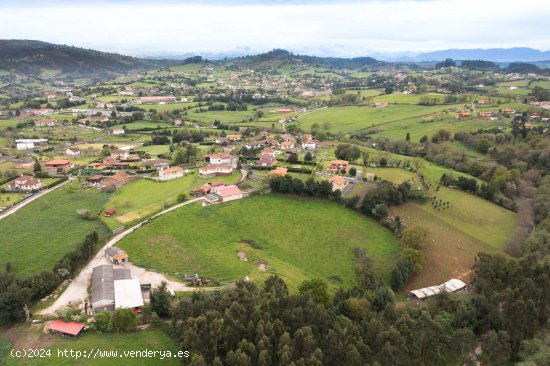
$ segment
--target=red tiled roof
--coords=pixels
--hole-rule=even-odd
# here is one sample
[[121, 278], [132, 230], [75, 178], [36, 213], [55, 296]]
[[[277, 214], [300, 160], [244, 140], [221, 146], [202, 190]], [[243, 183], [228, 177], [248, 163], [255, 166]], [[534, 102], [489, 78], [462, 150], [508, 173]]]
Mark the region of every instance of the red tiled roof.
[[47, 327], [50, 330], [56, 331], [75, 336], [79, 334], [81, 330], [85, 327], [85, 323], [70, 322], [66, 322], [62, 319], [58, 319], [51, 322]]
[[51, 165], [67, 165], [71, 163], [70, 161], [66, 160], [53, 160], [46, 162], [46, 166]]
[[238, 187], [234, 185], [228, 185], [230, 186], [221, 187], [216, 190], [217, 194], [223, 197], [228, 197], [240, 194], [242, 193]]
[[341, 186], [344, 185], [345, 181], [345, 180], [342, 176], [338, 176], [338, 175], [329, 179], [329, 182], [336, 184], [337, 186]]

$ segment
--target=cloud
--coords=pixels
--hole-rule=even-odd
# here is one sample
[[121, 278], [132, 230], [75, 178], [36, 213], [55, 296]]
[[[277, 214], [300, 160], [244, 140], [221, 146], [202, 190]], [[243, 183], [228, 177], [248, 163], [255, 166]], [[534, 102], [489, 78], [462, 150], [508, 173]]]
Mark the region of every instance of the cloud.
[[504, 6], [502, 1], [457, 0], [383, 1], [376, 0], [359, 2], [313, 1], [263, 1], [241, 0], [228, 6], [224, 1], [190, 2], [165, 1], [158, 3], [143, 1], [88, 2], [40, 1], [35, 0], [22, 5], [0, 2], [0, 10], [3, 15], [0, 25], [0, 37], [34, 39], [139, 55], [149, 55], [163, 53], [192, 53], [229, 52], [245, 49], [251, 52], [258, 52], [276, 48], [283, 48], [302, 53], [339, 56], [356, 56], [377, 53], [418, 52], [449, 48], [480, 48], [525, 46], [548, 50], [550, 43], [550, 8], [545, 0], [522, 0], [520, 12], [516, 6]]

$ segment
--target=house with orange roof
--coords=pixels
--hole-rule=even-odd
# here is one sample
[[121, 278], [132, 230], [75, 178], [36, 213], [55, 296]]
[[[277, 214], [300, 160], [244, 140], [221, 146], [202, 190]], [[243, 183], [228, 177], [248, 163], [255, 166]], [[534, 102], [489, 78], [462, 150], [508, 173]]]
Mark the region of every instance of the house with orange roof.
[[286, 175], [288, 171], [288, 169], [284, 167], [276, 167], [275, 169], [270, 171], [269, 176], [271, 178], [275, 177], [277, 176], [282, 177]]
[[209, 157], [209, 161], [211, 165], [228, 165], [234, 168], [238, 167], [237, 166], [237, 158], [226, 152], [222, 152], [220, 153], [212, 153]]
[[121, 187], [131, 179], [131, 177], [127, 174], [123, 172], [119, 172], [114, 175], [106, 179], [100, 184], [100, 188], [105, 189], [105, 188], [114, 187], [114, 189], [117, 189]]
[[343, 189], [347, 186], [348, 182], [345, 178], [339, 175], [337, 175], [332, 177], [329, 180], [330, 183], [332, 183], [332, 190], [334, 191], [338, 190], [343, 191]]
[[127, 253], [123, 250], [121, 248], [114, 246], [110, 246], [112, 247], [108, 247], [105, 251], [105, 256], [114, 264], [116, 264], [125, 263], [129, 261], [129, 257]]
[[230, 134], [226, 136], [227, 140], [234, 142], [236, 141], [240, 141], [241, 139], [241, 135], [239, 134]]
[[177, 166], [166, 169], [160, 170], [159, 173], [159, 179], [162, 180], [169, 180], [176, 179], [182, 177], [184, 173], [184, 169], [178, 166]]
[[294, 142], [290, 141], [284, 141], [280, 143], [280, 148], [283, 150], [289, 150], [294, 149]]
[[222, 202], [225, 202], [234, 200], [239, 199], [243, 197], [243, 194], [241, 190], [235, 185], [230, 185], [226, 186], [223, 186], [219, 187], [211, 188], [211, 192], [220, 198]]

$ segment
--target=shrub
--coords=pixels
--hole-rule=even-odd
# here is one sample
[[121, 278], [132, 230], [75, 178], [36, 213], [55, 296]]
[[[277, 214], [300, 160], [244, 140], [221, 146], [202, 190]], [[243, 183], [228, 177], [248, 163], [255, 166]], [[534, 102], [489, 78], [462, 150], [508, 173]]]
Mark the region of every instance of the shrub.
[[78, 209], [77, 211], [79, 216], [83, 219], [88, 220], [93, 220], [97, 219], [97, 214], [94, 213], [88, 209]]
[[131, 309], [120, 308], [116, 310], [112, 313], [111, 318], [111, 324], [113, 329], [120, 332], [124, 332], [133, 331], [138, 327], [139, 321], [135, 312]]

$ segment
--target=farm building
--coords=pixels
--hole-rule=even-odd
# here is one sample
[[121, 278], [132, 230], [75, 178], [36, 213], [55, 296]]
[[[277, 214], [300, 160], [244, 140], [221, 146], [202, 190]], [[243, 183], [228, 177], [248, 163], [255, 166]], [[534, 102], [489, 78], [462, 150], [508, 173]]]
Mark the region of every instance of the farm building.
[[110, 246], [112, 247], [108, 247], [105, 251], [105, 255], [111, 262], [115, 264], [124, 263], [129, 261], [129, 257], [127, 253], [123, 250], [121, 248], [114, 246]]
[[183, 176], [184, 172], [183, 168], [176, 166], [171, 168], [165, 169], [159, 171], [159, 178], [162, 180], [169, 180], [179, 178]]
[[42, 183], [40, 180], [30, 176], [22, 176], [18, 177], [11, 182], [8, 186], [8, 190], [15, 191], [23, 191], [27, 192], [29, 191], [38, 190], [42, 188]]
[[114, 281], [115, 309], [124, 308], [133, 308], [137, 312], [141, 312], [141, 309], [144, 305], [142, 293], [140, 284], [138, 279], [122, 279]]
[[125, 130], [121, 128], [116, 128], [112, 130], [112, 134], [115, 135], [123, 135], [125, 134]]
[[36, 145], [47, 145], [48, 141], [48, 139], [39, 138], [39, 139], [15, 139], [17, 150], [30, 150], [34, 149]]
[[204, 196], [209, 193], [210, 187], [211, 186], [205, 185], [202, 186], [193, 188], [190, 190], [190, 194], [194, 197], [200, 197]]
[[114, 189], [117, 189], [121, 187], [131, 179], [131, 177], [127, 174], [123, 172], [119, 172], [114, 175], [106, 179], [101, 183], [100, 184], [100, 188], [104, 189], [112, 187], [114, 187]]
[[418, 299], [422, 299], [428, 297], [438, 294], [442, 292], [454, 292], [459, 291], [465, 288], [466, 284], [462, 281], [458, 279], [452, 279], [440, 285], [428, 287], [416, 290], [410, 291], [410, 295], [414, 298]]
[[96, 313], [103, 311], [113, 311], [115, 307], [114, 280], [127, 279], [131, 278], [130, 270], [122, 268], [115, 268], [111, 265], [101, 265], [93, 268], [92, 277], [92, 297], [91, 299], [92, 305]]
[[74, 165], [69, 160], [65, 160], [61, 159], [63, 160], [52, 160], [45, 163], [47, 173], [51, 176], [58, 176], [66, 174], [67, 171], [74, 167]]
[[87, 178], [87, 182], [91, 185], [95, 187], [99, 186], [100, 184], [105, 178], [104, 176], [100, 174], [97, 174]]
[[84, 329], [85, 325], [84, 323], [74, 322], [66, 322], [62, 319], [57, 319], [47, 324], [46, 329], [50, 332], [61, 334], [63, 335], [76, 336]]
[[138, 312], [143, 305], [143, 298], [141, 292], [141, 287], [138, 279], [131, 279], [131, 273], [129, 269], [121, 268], [114, 268], [113, 265], [101, 265], [93, 268], [92, 277], [92, 305], [95, 312], [108, 311], [112, 311], [119, 308], [133, 308]]
[[209, 166], [201, 167], [199, 169], [199, 176], [203, 178], [213, 177], [214, 176], [227, 176], [232, 174], [233, 168], [229, 165], [207, 165]]
[[348, 168], [349, 162], [345, 160], [332, 160], [329, 164], [327, 168], [327, 170], [334, 172], [338, 172], [343, 171], [341, 172], [346, 172]]

